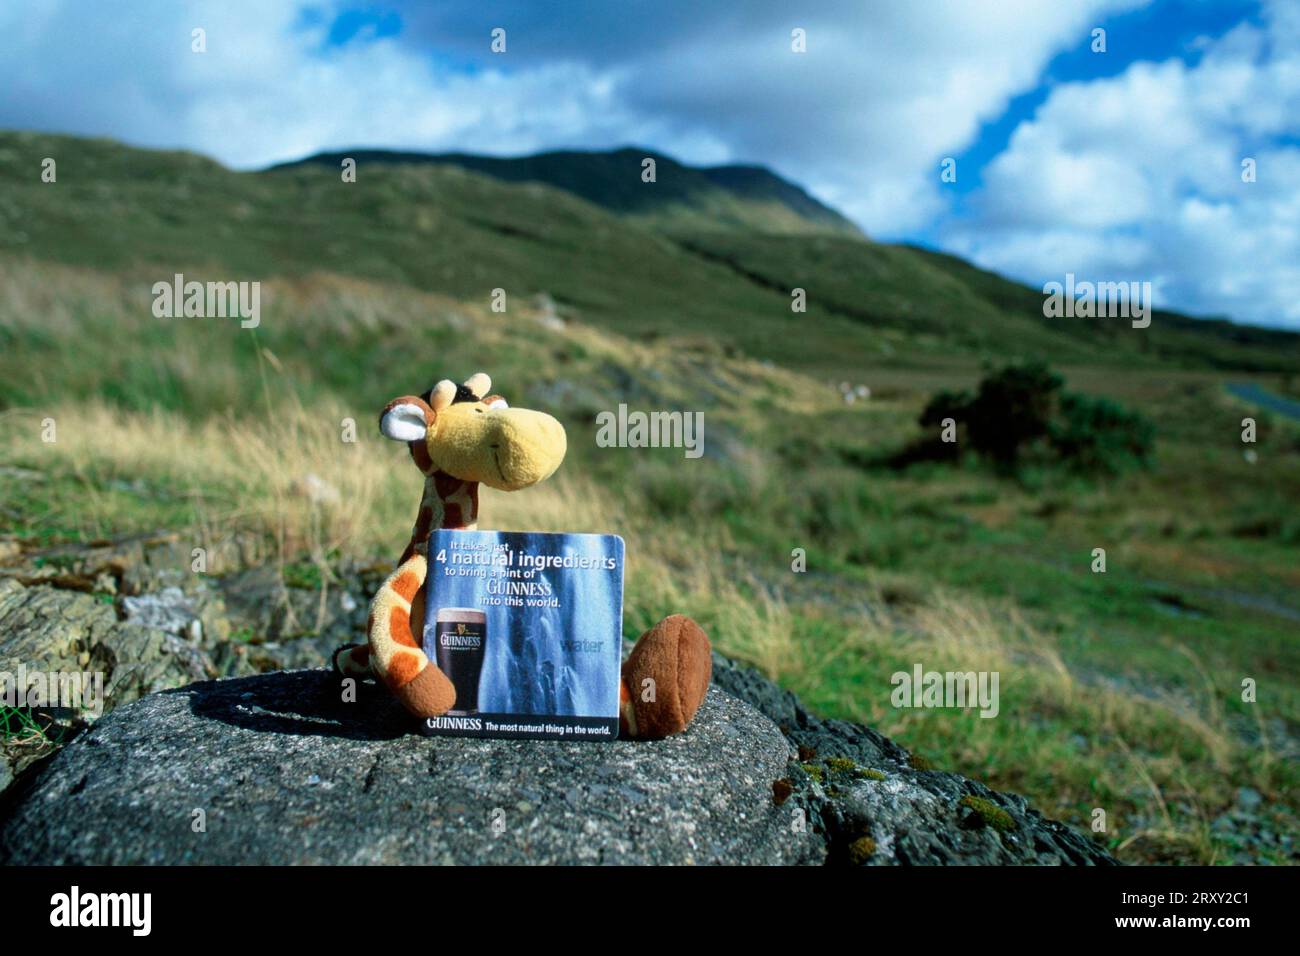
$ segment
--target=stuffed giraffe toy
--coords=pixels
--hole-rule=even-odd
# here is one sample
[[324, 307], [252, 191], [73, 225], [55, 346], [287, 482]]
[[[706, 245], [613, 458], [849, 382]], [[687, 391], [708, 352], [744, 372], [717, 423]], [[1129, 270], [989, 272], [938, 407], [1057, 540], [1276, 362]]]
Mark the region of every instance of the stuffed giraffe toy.
[[[427, 543], [434, 528], [472, 530], [477, 527], [479, 484], [508, 492], [525, 488], [549, 477], [560, 466], [567, 448], [564, 427], [552, 416], [536, 411], [510, 407], [501, 395], [490, 394], [491, 379], [479, 372], [460, 385], [444, 379], [421, 396], [402, 396], [387, 403], [380, 416], [380, 430], [387, 438], [407, 443], [412, 459], [425, 477], [424, 490], [412, 536], [395, 569], [374, 595], [368, 622], [368, 644], [343, 646], [334, 654], [334, 669], [343, 676], [375, 676], [415, 717], [441, 717], [455, 704], [455, 686], [420, 649], [426, 606]], [[703, 630], [688, 617], [672, 614], [641, 635], [622, 669], [620, 692], [620, 735], [655, 740], [686, 729], [706, 694], [711, 676], [711, 646]]]

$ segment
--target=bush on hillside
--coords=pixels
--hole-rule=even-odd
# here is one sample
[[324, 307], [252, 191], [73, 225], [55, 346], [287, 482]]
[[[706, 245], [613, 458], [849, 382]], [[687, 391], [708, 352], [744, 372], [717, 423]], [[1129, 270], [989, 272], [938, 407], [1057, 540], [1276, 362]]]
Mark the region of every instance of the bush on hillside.
[[1126, 409], [1111, 400], [1064, 392], [1061, 397], [1058, 417], [1051, 423], [1050, 440], [1059, 458], [1084, 471], [1117, 474], [1130, 468], [1149, 466], [1155, 439], [1155, 425], [1139, 414]]
[[[1040, 362], [1008, 366], [985, 377], [975, 391], [938, 392], [926, 406], [919, 423], [929, 431], [942, 426], [945, 419], [953, 419], [966, 435], [957, 443], [946, 443], [945, 458], [971, 451], [1009, 471], [1029, 463], [1059, 463], [1081, 472], [1117, 474], [1131, 467], [1147, 467], [1154, 446], [1155, 428], [1148, 420], [1110, 400], [1065, 392], [1063, 378]], [[900, 463], [917, 459], [917, 447], [934, 448], [935, 440], [931, 437], [896, 458]]]

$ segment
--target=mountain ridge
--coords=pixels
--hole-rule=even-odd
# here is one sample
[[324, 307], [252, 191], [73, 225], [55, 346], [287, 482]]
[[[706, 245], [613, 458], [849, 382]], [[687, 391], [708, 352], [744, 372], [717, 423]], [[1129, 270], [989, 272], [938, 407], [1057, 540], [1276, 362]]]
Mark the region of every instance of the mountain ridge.
[[[310, 165], [338, 166], [346, 157], [361, 163], [453, 165], [512, 183], [539, 182], [560, 188], [614, 212], [643, 218], [661, 224], [688, 223], [697, 227], [711, 222], [732, 226], [747, 226], [764, 231], [797, 234], [823, 233], [865, 238], [860, 229], [836, 210], [812, 196], [806, 189], [764, 166], [756, 164], [690, 165], [659, 151], [632, 145], [608, 150], [548, 150], [511, 158], [458, 152], [433, 153], [423, 151], [362, 148], [318, 152], [298, 160], [272, 165], [270, 171]], [[642, 162], [654, 159], [656, 179], [652, 184], [642, 180]]]

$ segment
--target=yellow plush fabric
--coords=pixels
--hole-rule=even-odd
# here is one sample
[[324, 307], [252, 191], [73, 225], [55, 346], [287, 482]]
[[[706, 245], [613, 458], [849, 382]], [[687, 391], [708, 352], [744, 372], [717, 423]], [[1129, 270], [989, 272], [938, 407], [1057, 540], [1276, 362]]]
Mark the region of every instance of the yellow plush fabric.
[[437, 414], [435, 426], [428, 431], [427, 446], [429, 456], [435, 467], [459, 478], [483, 483], [500, 490], [515, 491], [536, 483], [552, 475], [563, 460], [567, 447], [565, 431], [557, 420], [541, 412], [514, 408], [491, 408], [481, 403], [452, 404]]

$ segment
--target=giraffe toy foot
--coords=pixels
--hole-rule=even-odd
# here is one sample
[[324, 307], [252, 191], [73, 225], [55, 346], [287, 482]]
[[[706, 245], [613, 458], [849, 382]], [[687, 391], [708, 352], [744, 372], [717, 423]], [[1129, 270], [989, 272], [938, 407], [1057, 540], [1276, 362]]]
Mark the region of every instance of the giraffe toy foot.
[[642, 739], [658, 739], [681, 732], [687, 727], [704, 699], [711, 677], [711, 645], [703, 630], [691, 618], [671, 614], [641, 636], [622, 669], [623, 684], [620, 735]]
[[455, 687], [439, 668], [429, 662], [414, 678], [399, 687], [392, 688], [393, 694], [410, 713], [418, 718], [423, 719], [442, 716], [454, 706], [456, 698]]
[[[415, 716], [422, 719], [441, 716], [455, 704], [455, 689], [449, 679], [432, 663], [427, 663], [421, 671], [403, 685], [392, 690], [394, 696]], [[375, 676], [370, 665], [371, 656], [368, 645], [344, 645], [335, 650], [332, 661], [334, 673], [341, 677], [366, 678]]]

